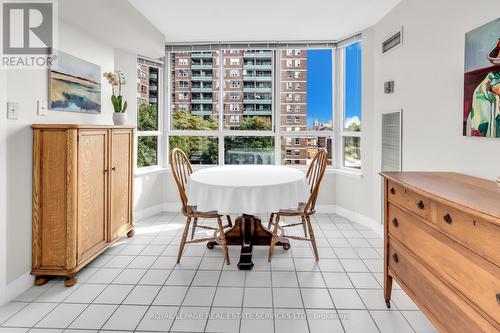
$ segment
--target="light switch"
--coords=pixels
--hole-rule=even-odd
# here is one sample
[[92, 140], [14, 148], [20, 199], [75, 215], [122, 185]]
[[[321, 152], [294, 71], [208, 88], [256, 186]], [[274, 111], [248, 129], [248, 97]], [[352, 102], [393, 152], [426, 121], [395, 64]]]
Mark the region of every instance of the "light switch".
[[8, 103], [7, 104], [7, 119], [18, 119], [19, 104], [18, 103], [10, 102]]
[[47, 116], [48, 114], [48, 104], [46, 100], [38, 100], [38, 115], [41, 116]]

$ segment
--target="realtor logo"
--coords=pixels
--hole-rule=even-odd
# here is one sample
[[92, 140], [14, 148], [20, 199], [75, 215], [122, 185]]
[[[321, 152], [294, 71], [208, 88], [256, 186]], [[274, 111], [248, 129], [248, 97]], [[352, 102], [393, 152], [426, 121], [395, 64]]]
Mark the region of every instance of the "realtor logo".
[[2, 65], [8, 67], [49, 67], [52, 60], [51, 56], [54, 45], [54, 9], [55, 5], [53, 1], [27, 1], [11, 0], [9, 1], [2, 1], [2, 42], [3, 52]]

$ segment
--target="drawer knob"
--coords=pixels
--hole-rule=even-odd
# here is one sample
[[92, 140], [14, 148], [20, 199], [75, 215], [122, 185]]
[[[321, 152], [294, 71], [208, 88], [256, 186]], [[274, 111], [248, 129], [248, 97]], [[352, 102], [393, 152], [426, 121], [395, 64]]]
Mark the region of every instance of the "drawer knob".
[[420, 200], [417, 205], [418, 208], [420, 209], [424, 209], [425, 207], [424, 203]]
[[399, 262], [399, 259], [397, 254], [395, 252], [392, 256], [394, 262], [397, 263]]
[[443, 220], [448, 224], [451, 224], [452, 223], [452, 219], [450, 215], [448, 214], [447, 214], [443, 216]]
[[399, 223], [397, 219], [398, 218], [394, 218], [392, 221], [393, 225], [397, 228], [399, 225]]
[[496, 299], [498, 304], [500, 305], [500, 293], [496, 294]]
[[395, 190], [396, 189], [392, 188], [390, 189], [390, 193], [394, 195], [395, 194]]

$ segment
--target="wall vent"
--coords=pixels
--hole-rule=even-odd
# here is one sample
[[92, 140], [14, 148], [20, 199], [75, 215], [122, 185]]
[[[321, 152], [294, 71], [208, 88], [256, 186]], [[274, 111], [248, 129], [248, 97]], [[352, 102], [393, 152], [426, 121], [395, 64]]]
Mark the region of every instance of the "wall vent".
[[390, 37], [385, 40], [382, 44], [382, 53], [384, 54], [402, 45], [403, 41], [403, 30], [402, 28]]
[[385, 112], [382, 115], [382, 160], [381, 171], [402, 171], [402, 110], [397, 111]]

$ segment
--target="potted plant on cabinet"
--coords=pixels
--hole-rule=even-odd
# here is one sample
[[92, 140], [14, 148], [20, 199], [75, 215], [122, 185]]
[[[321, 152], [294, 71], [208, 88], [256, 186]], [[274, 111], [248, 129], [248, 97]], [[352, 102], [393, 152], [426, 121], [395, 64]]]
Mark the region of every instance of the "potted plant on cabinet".
[[110, 72], [105, 72], [103, 75], [112, 86], [112, 93], [111, 99], [113, 106], [114, 110], [113, 117], [113, 121], [115, 125], [124, 125], [126, 121], [127, 117], [125, 112], [127, 108], [127, 101], [123, 101], [122, 91], [122, 87], [126, 82], [124, 75], [121, 71], [115, 71], [114, 73]]

